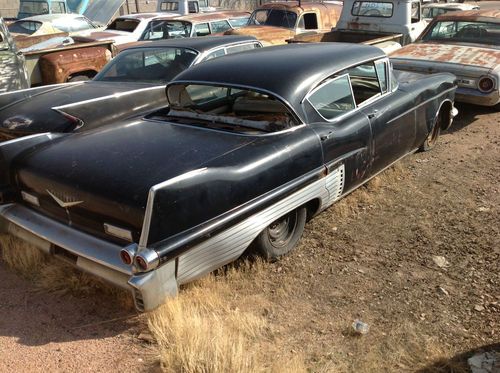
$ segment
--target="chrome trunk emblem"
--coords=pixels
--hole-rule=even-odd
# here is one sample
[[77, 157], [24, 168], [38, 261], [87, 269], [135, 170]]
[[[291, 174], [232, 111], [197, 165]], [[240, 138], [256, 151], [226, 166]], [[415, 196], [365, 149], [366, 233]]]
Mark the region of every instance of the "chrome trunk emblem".
[[56, 196], [56, 195], [47, 189], [46, 188], [47, 193], [55, 200], [57, 204], [63, 208], [67, 209], [67, 208], [75, 206], [84, 202], [85, 201], [79, 201], [69, 198], [61, 197], [66, 200], [68, 201], [64, 201]]

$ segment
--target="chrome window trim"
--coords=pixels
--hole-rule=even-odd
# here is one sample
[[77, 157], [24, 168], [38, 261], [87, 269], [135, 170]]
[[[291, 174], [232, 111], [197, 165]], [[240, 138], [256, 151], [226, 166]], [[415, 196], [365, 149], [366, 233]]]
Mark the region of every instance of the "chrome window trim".
[[[261, 42], [257, 40], [250, 40], [246, 41], [239, 41], [225, 44], [220, 46], [214, 47], [200, 54], [198, 50], [198, 55], [191, 66], [192, 66], [199, 63], [204, 61], [207, 56], [212, 53], [221, 49], [224, 49], [226, 55], [227, 53], [226, 47], [227, 48], [228, 48], [236, 46], [252, 44], [258, 44], [261, 48], [263, 47]], [[253, 48], [256, 49], [258, 48]]]
[[[345, 72], [345, 74], [340, 75], [333, 78], [325, 81], [307, 94], [306, 99], [311, 106], [321, 118], [329, 122], [335, 121], [345, 116], [345, 115], [354, 111], [358, 108], [353, 92], [352, 86], [349, 74]], [[309, 99], [312, 95], [320, 89], [336, 80], [340, 79], [346, 77], [347, 77], [348, 82], [352, 99], [354, 104], [354, 108], [349, 110], [337, 117], [330, 119], [325, 118], [313, 104]]]
[[[281, 96], [271, 91], [261, 88], [253, 86], [248, 85], [234, 84], [230, 84], [222, 82], [207, 81], [201, 80], [175, 80], [167, 84], [166, 88], [168, 89], [169, 86], [176, 84], [195, 84], [216, 86], [220, 86], [239, 89], [243, 89], [252, 90], [264, 93], [269, 94], [280, 100], [281, 102], [285, 104], [292, 114], [295, 115], [298, 120], [298, 124], [294, 128], [305, 124], [301, 116], [297, 112], [293, 106], [285, 99]], [[277, 133], [281, 133], [290, 129], [281, 131], [273, 132], [273, 134]]]

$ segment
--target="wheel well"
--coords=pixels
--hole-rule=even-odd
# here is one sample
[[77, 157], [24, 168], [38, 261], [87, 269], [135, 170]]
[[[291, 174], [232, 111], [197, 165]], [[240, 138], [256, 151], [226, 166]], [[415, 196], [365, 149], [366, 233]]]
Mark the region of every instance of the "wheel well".
[[318, 213], [321, 205], [320, 199], [316, 198], [306, 203], [304, 206], [306, 208], [307, 212], [307, 220], [309, 220], [315, 215]]
[[450, 101], [447, 101], [443, 102], [439, 110], [438, 117], [440, 120], [441, 126], [441, 130], [445, 130], [449, 128], [452, 122], [451, 111], [452, 113], [452, 104]]

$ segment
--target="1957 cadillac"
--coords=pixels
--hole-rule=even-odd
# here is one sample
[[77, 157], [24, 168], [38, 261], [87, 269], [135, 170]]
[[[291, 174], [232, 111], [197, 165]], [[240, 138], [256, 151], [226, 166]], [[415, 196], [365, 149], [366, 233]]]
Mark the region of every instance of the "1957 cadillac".
[[124, 122], [83, 133], [61, 134], [40, 134], [0, 144], [0, 226], [2, 231], [20, 237], [48, 253], [71, 261], [81, 269], [131, 290], [138, 310], [151, 310], [178, 291], [178, 287], [238, 258], [251, 244], [267, 258], [277, 258], [293, 249], [301, 236], [307, 218], [326, 208], [404, 156], [419, 149], [427, 150], [434, 145], [440, 132], [451, 124], [455, 111], [453, 104], [455, 88], [454, 76], [446, 73], [431, 75], [407, 83], [396, 80], [386, 55], [379, 48], [356, 44], [326, 43], [265, 48], [236, 54], [197, 65], [181, 74], [167, 86], [168, 109], [157, 111], [142, 119]]

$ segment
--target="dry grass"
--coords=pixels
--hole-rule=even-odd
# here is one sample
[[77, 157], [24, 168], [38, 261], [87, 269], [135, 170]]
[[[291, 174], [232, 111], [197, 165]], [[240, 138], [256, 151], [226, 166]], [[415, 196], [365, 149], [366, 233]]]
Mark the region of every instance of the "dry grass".
[[124, 307], [129, 308], [133, 308], [133, 301], [128, 293], [120, 289], [110, 286], [96, 278], [81, 271], [68, 264], [50, 257], [39, 250], [35, 247], [17, 238], [9, 235], [0, 235], [0, 256], [9, 267], [34, 283], [39, 290], [46, 290], [50, 292], [59, 294], [70, 293], [76, 296], [82, 296], [97, 293], [102, 293], [110, 297]]

